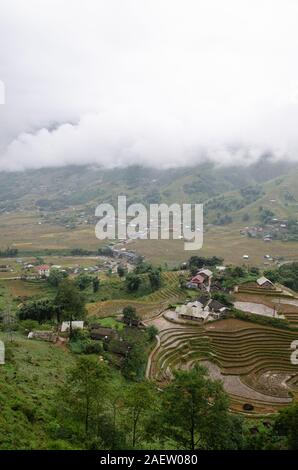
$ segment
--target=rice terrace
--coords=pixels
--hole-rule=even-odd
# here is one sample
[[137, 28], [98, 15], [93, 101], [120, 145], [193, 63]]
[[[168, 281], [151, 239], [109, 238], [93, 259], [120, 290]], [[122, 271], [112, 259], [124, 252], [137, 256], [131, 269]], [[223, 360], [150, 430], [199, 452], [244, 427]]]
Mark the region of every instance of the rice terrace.
[[44, 462], [102, 464], [136, 467], [138, 463], [171, 464], [210, 465], [254, 463], [287, 465], [287, 456], [298, 449], [298, 60], [297, 0], [187, 0], [109, 0], [0, 0], [0, 313], [0, 465], [15, 457], [31, 466], [31, 456]]

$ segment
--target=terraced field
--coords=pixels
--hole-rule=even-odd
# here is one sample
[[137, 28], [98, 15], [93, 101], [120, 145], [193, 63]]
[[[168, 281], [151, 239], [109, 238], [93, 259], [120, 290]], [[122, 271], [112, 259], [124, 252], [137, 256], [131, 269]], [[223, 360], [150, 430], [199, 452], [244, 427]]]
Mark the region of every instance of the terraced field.
[[144, 300], [151, 302], [162, 302], [167, 301], [168, 303], [178, 301], [176, 300], [185, 299], [189, 295], [189, 291], [187, 292], [180, 288], [179, 281], [179, 276], [181, 273], [185, 274], [185, 271], [174, 271], [172, 272], [166, 272], [162, 273], [162, 279], [164, 287], [144, 298]]
[[116, 315], [122, 313], [123, 307], [130, 305], [135, 307], [140, 318], [144, 319], [153, 317], [159, 314], [167, 307], [167, 303], [153, 302], [147, 303], [143, 301], [139, 301], [127, 299], [121, 299], [117, 300], [113, 300], [105, 301], [101, 302], [91, 303], [87, 305], [87, 309], [88, 315], [94, 315], [102, 318]]
[[[152, 355], [150, 365], [148, 369], [148, 376], [162, 386], [172, 379], [173, 370], [180, 368], [189, 369], [199, 362], [204, 362], [213, 378], [217, 378], [223, 381], [224, 387], [231, 397], [232, 401], [232, 408], [242, 411], [244, 403], [251, 403], [254, 407], [254, 412], [262, 413], [274, 411], [292, 400], [291, 394], [298, 392], [298, 366], [291, 365], [290, 358], [291, 351], [290, 346], [292, 341], [298, 337], [295, 332], [271, 328], [231, 319], [203, 325], [185, 325], [163, 322], [159, 335], [159, 343]], [[156, 319], [148, 323], [160, 325]]]
[[184, 301], [189, 295], [195, 295], [194, 292], [184, 290], [180, 288], [179, 281], [179, 276], [181, 272], [176, 271], [174, 272], [166, 272], [162, 273], [162, 287], [157, 291], [136, 300], [126, 299], [109, 300], [104, 302], [89, 303], [87, 307], [88, 314], [103, 317], [115, 314], [120, 313], [125, 306], [132, 305], [136, 308], [139, 316], [143, 319], [151, 318], [155, 316], [166, 309], [169, 304], [179, 301]]
[[243, 288], [234, 294], [236, 302], [246, 302], [258, 304], [261, 304], [285, 316], [291, 327], [298, 328], [298, 300], [297, 293], [294, 292], [284, 288], [277, 291], [266, 291], [243, 289]]

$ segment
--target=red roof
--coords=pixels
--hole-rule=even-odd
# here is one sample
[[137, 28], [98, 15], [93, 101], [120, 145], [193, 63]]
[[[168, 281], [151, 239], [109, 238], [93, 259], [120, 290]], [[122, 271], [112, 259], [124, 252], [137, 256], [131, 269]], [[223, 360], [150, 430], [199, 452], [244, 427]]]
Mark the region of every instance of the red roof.
[[191, 280], [192, 283], [200, 284], [204, 283], [205, 279], [202, 275], [198, 275], [194, 276]]
[[45, 271], [50, 269], [51, 268], [47, 265], [40, 265], [42, 266], [38, 266], [37, 269], [41, 271]]

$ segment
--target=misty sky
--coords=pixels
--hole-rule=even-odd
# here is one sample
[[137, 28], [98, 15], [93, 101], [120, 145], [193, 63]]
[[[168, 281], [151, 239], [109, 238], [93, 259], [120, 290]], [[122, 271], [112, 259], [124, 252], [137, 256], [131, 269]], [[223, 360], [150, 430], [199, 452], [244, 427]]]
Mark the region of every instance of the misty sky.
[[194, 164], [207, 157], [222, 163], [250, 161], [269, 151], [277, 158], [298, 159], [298, 27], [298, 0], [5, 0], [0, 0], [0, 79], [5, 85], [7, 103], [0, 105], [0, 169], [16, 170], [69, 164], [98, 163], [109, 167], [139, 163], [161, 167]]

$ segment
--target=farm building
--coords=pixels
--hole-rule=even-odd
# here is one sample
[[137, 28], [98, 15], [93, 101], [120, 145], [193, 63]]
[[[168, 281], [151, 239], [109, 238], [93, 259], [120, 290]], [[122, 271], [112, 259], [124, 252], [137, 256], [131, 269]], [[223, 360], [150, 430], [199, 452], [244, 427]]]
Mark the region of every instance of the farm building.
[[209, 311], [208, 310], [204, 310], [200, 304], [196, 302], [189, 302], [188, 304], [176, 307], [176, 312], [181, 319], [188, 320], [203, 322], [206, 321], [209, 315]]
[[[72, 321], [71, 324], [73, 330], [76, 329], [83, 329], [84, 327], [84, 321]], [[64, 321], [61, 326], [61, 332], [65, 332], [69, 330], [70, 328], [70, 321]]]
[[41, 265], [36, 268], [38, 272], [39, 276], [44, 277], [49, 277], [50, 273], [50, 267], [47, 265]]
[[257, 280], [257, 282], [258, 286], [262, 288], [270, 289], [274, 289], [275, 287], [273, 283], [268, 279], [266, 277], [262, 277]]
[[48, 342], [52, 342], [54, 343], [57, 341], [58, 337], [59, 336], [55, 333], [51, 331], [30, 331], [28, 335], [28, 339], [35, 339], [44, 341]]
[[203, 277], [204, 277], [205, 280], [209, 280], [209, 278], [211, 278], [213, 274], [209, 269], [203, 269], [201, 270], [197, 273], [197, 274]]
[[228, 309], [222, 304], [216, 300], [210, 299], [206, 296], [207, 297], [202, 297], [197, 300], [193, 302], [189, 302], [181, 306], [176, 307], [176, 313], [181, 319], [197, 321], [201, 322], [210, 321], [221, 318]]
[[209, 282], [210, 281], [213, 274], [210, 270], [206, 269], [202, 269], [204, 270], [201, 270], [194, 276], [192, 278], [187, 284], [188, 289], [189, 288], [198, 288], [202, 290], [207, 290], [206, 287]]
[[198, 274], [192, 278], [190, 282], [194, 285], [199, 286], [205, 282], [205, 278], [202, 276]]
[[10, 266], [8, 265], [0, 265], [0, 272], [10, 272], [11, 270]]

